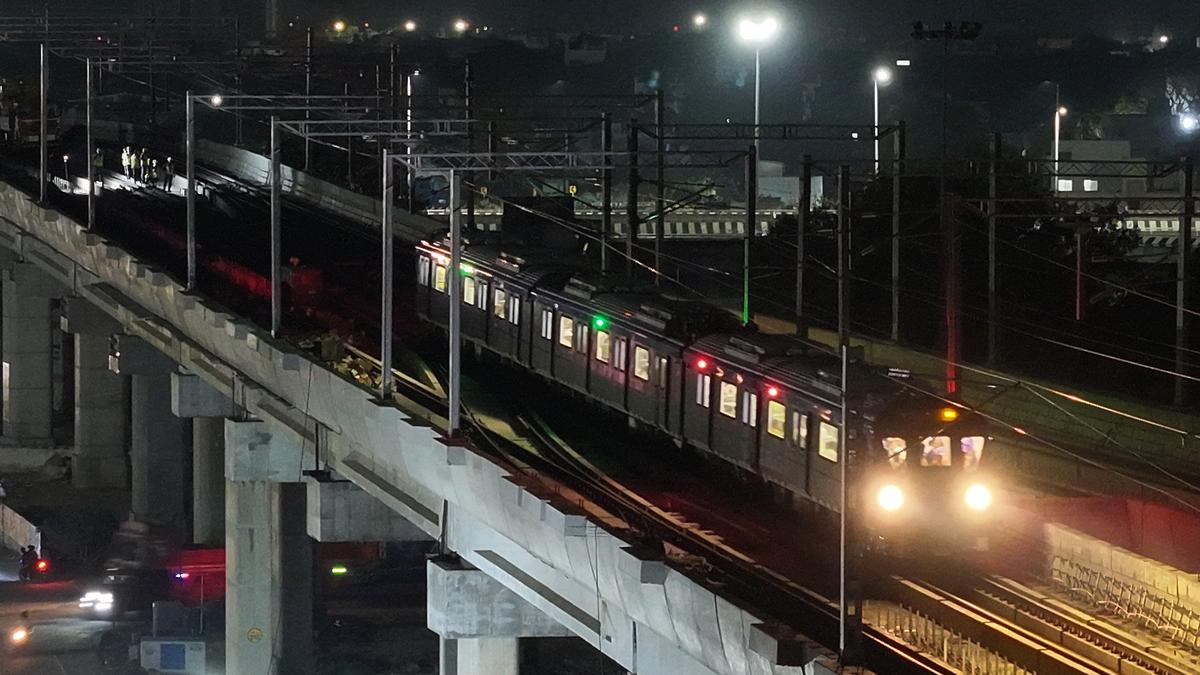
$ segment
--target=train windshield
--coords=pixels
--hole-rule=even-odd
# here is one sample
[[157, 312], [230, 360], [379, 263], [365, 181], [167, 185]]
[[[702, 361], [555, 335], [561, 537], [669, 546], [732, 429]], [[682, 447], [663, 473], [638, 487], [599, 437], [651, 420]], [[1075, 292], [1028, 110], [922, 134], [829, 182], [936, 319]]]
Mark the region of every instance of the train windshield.
[[[921, 441], [920, 467], [951, 467], [955, 461], [952, 451], [955, 439], [948, 436], [924, 437]], [[977, 469], [982, 455], [985, 439], [982, 435], [956, 439], [960, 442], [962, 467], [966, 471], [973, 471]], [[898, 469], [904, 466], [908, 459], [908, 440], [898, 437], [886, 437], [880, 441], [886, 453], [888, 463], [893, 468]]]
[[961, 438], [961, 446], [964, 469], [966, 471], [973, 471], [978, 468], [981, 458], [985, 442], [985, 438], [981, 436], [974, 436]]

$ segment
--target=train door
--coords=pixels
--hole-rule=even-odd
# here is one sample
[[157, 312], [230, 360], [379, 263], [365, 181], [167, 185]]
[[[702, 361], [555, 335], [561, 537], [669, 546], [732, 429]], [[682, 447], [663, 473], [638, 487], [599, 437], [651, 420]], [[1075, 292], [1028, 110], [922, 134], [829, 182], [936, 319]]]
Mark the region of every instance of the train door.
[[656, 404], [657, 408], [655, 419], [656, 424], [661, 430], [670, 431], [670, 410], [672, 398], [671, 393], [670, 360], [668, 356], [657, 354], [655, 362], [655, 370]]

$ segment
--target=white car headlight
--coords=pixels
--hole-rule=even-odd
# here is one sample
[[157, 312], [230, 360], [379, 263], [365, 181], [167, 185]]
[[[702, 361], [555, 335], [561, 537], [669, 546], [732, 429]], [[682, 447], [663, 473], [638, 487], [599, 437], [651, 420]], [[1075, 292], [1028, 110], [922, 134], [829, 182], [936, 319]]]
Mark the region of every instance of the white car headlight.
[[969, 509], [976, 511], [983, 511], [988, 509], [994, 500], [990, 489], [984, 484], [977, 483], [968, 487], [964, 494], [964, 500]]
[[904, 503], [904, 496], [902, 491], [898, 486], [889, 484], [880, 489], [877, 496], [877, 502], [882, 509], [889, 512], [894, 512], [900, 509]]

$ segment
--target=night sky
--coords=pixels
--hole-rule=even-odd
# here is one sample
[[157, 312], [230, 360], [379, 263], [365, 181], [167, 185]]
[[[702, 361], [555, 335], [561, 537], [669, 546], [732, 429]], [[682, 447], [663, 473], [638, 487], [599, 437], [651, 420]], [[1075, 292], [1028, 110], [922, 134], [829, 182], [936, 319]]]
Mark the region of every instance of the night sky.
[[[989, 33], [1075, 34], [1087, 31], [1120, 39], [1164, 31], [1190, 39], [1200, 34], [1200, 13], [1195, 13], [1192, 0], [808, 0], [767, 3], [720, 2], [696, 0], [449, 0], [283, 0], [285, 15], [301, 17], [305, 22], [321, 23], [339, 16], [350, 20], [395, 21], [412, 16], [426, 23], [445, 22], [458, 15], [502, 29], [541, 28], [576, 31], [620, 32], [639, 26], [646, 33], [657, 27], [667, 31], [673, 23], [684, 23], [695, 10], [705, 11], [715, 19], [757, 6], [770, 7], [789, 18], [788, 24], [802, 35], [812, 31], [851, 29], [878, 37], [906, 31], [912, 21], [972, 20], [984, 22]], [[88, 5], [88, 12], [129, 12], [139, 0], [96, 0]], [[40, 11], [44, 3], [27, 0], [9, 0], [3, 4], [8, 12]], [[48, 0], [50, 12], [79, 14], [78, 3], [70, 0]], [[227, 9], [253, 14], [261, 14], [256, 2], [222, 0]], [[164, 7], [203, 0], [156, 0]]]

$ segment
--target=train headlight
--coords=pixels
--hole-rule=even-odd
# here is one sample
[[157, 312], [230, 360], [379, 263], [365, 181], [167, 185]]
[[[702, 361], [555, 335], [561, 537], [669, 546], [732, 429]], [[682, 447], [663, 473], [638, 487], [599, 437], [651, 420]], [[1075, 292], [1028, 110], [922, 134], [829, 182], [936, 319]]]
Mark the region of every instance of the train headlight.
[[904, 504], [904, 496], [902, 491], [898, 486], [889, 484], [880, 489], [877, 496], [877, 502], [882, 509], [889, 512], [894, 512], [899, 510]]
[[983, 511], [988, 509], [991, 505], [993, 501], [993, 496], [991, 491], [986, 485], [977, 483], [968, 487], [964, 494], [964, 500], [969, 509], [976, 511]]

